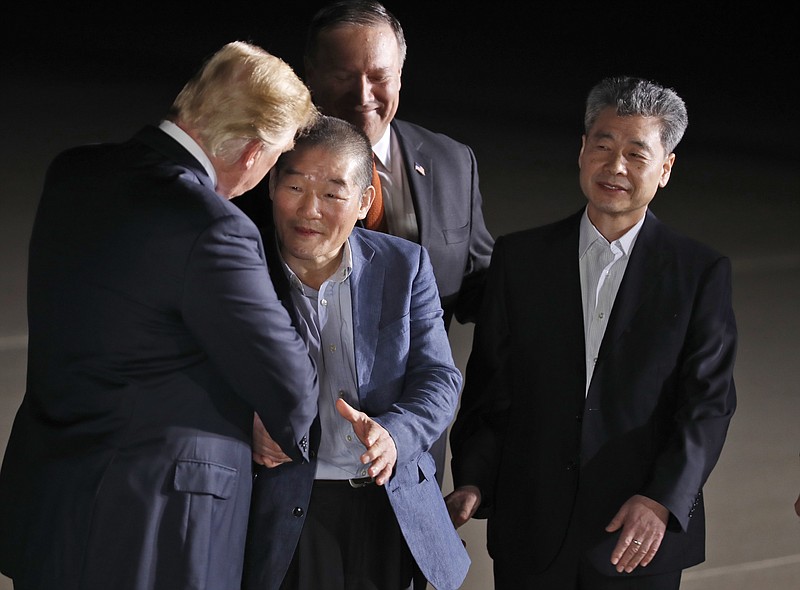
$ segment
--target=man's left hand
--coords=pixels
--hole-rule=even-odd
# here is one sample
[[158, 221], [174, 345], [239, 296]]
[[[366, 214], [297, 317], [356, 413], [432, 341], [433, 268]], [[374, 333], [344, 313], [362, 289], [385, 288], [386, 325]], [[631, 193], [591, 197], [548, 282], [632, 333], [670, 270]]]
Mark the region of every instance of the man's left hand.
[[630, 573], [638, 566], [645, 567], [650, 563], [656, 554], [664, 537], [669, 515], [667, 508], [650, 498], [640, 495], [635, 495], [625, 502], [606, 528], [606, 532], [613, 532], [622, 529], [618, 542], [611, 556], [611, 563], [616, 566], [616, 571]]

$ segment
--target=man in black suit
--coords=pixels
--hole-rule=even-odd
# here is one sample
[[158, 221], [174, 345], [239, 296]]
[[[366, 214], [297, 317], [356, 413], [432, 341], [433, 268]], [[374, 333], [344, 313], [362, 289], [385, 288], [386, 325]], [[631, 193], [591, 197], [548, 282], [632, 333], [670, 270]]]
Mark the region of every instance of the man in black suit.
[[647, 208], [658, 188], [666, 186], [676, 157], [673, 151], [688, 124], [684, 103], [675, 92], [639, 78], [608, 78], [589, 92], [579, 161], [580, 185], [588, 201], [586, 208], [554, 224], [501, 237], [495, 246], [483, 305], [468, 366], [461, 408], [451, 433], [455, 490], [446, 500], [457, 527], [473, 516], [488, 517], [488, 550], [493, 559], [496, 588], [580, 589], [678, 589], [682, 570], [703, 561], [705, 533], [702, 488], [719, 457], [736, 402], [733, 372], [737, 333], [731, 305], [730, 261], [707, 247], [667, 229]]
[[20, 590], [128, 589], [132, 590], [205, 588], [239, 590], [252, 482], [251, 437], [255, 411], [288, 455], [300, 463], [308, 458], [308, 433], [317, 410], [316, 370], [268, 278], [263, 246], [256, 226], [228, 200], [258, 183], [298, 133], [318, 116], [307, 88], [286, 63], [253, 45], [232, 42], [216, 53], [178, 95], [167, 119], [121, 144], [84, 146], [59, 155], [49, 168], [30, 243], [28, 283], [29, 336], [27, 390], [15, 420], [0, 475], [0, 568]]

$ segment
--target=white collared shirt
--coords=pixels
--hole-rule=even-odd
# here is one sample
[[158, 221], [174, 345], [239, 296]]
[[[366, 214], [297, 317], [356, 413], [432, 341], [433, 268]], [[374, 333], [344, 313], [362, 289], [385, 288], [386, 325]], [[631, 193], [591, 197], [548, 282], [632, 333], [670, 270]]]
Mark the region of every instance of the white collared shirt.
[[388, 225], [389, 233], [415, 242], [419, 242], [419, 232], [414, 204], [409, 187], [399, 143], [396, 136], [391, 129], [388, 125], [383, 137], [372, 147], [376, 158], [376, 168], [381, 181], [384, 209]]
[[619, 287], [622, 281], [632, 249], [644, 221], [644, 217], [621, 237], [610, 244], [591, 222], [585, 210], [580, 223], [579, 256], [580, 277], [584, 316], [586, 367], [586, 391], [587, 395], [600, 348]]
[[197, 159], [206, 171], [212, 182], [215, 188], [217, 184], [217, 176], [214, 168], [210, 160], [204, 151], [195, 140], [176, 124], [168, 120], [162, 120], [158, 127], [183, 146], [191, 155]]

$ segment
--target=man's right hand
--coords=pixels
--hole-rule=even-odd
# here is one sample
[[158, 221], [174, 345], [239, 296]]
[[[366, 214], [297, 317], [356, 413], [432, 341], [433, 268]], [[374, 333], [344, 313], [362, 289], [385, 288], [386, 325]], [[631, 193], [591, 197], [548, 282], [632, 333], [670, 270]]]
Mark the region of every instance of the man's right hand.
[[468, 485], [459, 487], [445, 497], [445, 502], [451, 519], [456, 529], [466, 523], [474, 514], [478, 508], [481, 502], [481, 492], [476, 486]]
[[286, 455], [278, 444], [270, 436], [257, 413], [254, 413], [253, 436], [253, 461], [269, 468], [277, 467], [279, 465], [291, 461], [291, 458]]

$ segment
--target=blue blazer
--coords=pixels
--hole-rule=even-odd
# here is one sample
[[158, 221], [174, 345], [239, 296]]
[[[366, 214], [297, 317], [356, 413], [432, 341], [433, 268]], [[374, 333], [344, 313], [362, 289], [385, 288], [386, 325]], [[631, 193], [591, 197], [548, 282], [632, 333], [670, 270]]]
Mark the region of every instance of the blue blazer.
[[252, 482], [251, 437], [254, 408], [284, 447], [298, 462], [308, 456], [308, 432], [317, 412], [316, 374], [304, 344], [266, 276], [265, 255], [258, 230], [240, 210], [218, 195], [204, 169], [182, 146], [157, 128], [147, 127], [127, 143], [76, 148], [59, 156], [49, 168], [30, 243], [28, 286], [29, 337], [27, 389], [14, 423], [0, 475], [0, 568], [20, 588], [74, 590], [94, 587], [126, 590], [209, 588], [239, 590]]
[[567, 219], [542, 227], [498, 238], [491, 266], [483, 310], [477, 325], [459, 414], [451, 430], [452, 467], [455, 485], [475, 484], [483, 491], [480, 517], [487, 517], [488, 551], [493, 558], [528, 564], [532, 572], [546, 569], [559, 551], [570, 522], [577, 522], [585, 556], [601, 573], [617, 576], [609, 558], [619, 535], [603, 530], [627, 498], [640, 493], [668, 507], [672, 517], [659, 551], [647, 568], [637, 568], [631, 575], [661, 573], [693, 566], [704, 559], [704, 519], [702, 489], [719, 456], [737, 403], [733, 375], [737, 335], [731, 300], [731, 261], [707, 247], [670, 230], [648, 211], [617, 294], [587, 394], [586, 390], [584, 327], [578, 257], [580, 211]]
[[[350, 238], [354, 267], [350, 279], [353, 307], [354, 339], [360, 408], [390, 432], [399, 452], [394, 474], [385, 487], [398, 522], [414, 558], [429, 582], [439, 590], [457, 589], [464, 581], [470, 560], [450, 520], [436, 478], [434, 462], [428, 450], [449, 425], [458, 404], [461, 376], [453, 362], [432, 269], [426, 250], [406, 240], [355, 227]], [[255, 590], [277, 589], [287, 571], [303, 526], [303, 515], [307, 509], [316, 466], [313, 457], [311, 463], [289, 463], [273, 469], [257, 467], [246, 555], [244, 588]], [[270, 269], [279, 294], [288, 302], [287, 282], [279, 262], [270, 260]], [[275, 239], [264, 237], [268, 247]]]

